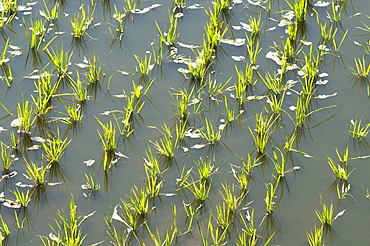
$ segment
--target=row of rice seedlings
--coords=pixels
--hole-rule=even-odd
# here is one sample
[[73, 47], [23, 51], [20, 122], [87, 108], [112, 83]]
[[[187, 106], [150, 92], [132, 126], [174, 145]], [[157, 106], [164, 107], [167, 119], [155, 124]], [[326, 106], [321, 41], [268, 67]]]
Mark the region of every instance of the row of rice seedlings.
[[73, 195], [69, 203], [69, 214], [67, 215], [62, 208], [57, 213], [58, 219], [55, 219], [56, 227], [51, 227], [52, 232], [49, 235], [49, 237], [44, 236], [40, 236], [40, 239], [45, 246], [48, 245], [82, 245], [87, 235], [83, 235], [82, 231], [81, 226], [87, 219], [94, 215], [95, 211], [89, 214], [82, 217], [77, 215], [77, 207], [74, 200]]

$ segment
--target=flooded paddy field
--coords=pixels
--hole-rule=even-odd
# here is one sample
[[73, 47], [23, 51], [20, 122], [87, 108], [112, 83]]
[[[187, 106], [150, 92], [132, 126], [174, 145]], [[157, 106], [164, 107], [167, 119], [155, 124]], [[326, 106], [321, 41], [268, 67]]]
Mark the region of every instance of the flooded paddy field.
[[142, 0], [24, 1], [0, 0], [0, 68], [0, 148], [1, 153], [0, 228], [2, 245], [295, 245], [366, 245], [369, 223], [367, 216], [370, 199], [368, 176], [370, 172], [368, 133], [370, 128], [369, 99], [370, 5], [364, 0], [332, 0], [328, 1], [286, 0], [146, 1]]

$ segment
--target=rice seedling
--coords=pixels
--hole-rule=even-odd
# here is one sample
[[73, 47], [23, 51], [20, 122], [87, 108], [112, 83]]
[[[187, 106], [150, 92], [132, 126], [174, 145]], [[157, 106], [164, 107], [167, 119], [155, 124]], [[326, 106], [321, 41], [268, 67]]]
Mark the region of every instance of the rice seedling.
[[123, 23], [124, 25], [123, 18], [127, 17], [126, 16], [126, 14], [124, 13], [119, 12], [116, 6], [117, 5], [114, 5], [115, 13], [114, 15], [113, 13], [113, 18], [117, 21], [118, 25], [116, 29], [117, 32], [121, 34], [124, 32], [124, 27]]
[[306, 21], [307, 11], [309, 4], [310, 3], [306, 0], [294, 0], [294, 2], [292, 3], [287, 0], [286, 1], [287, 4], [294, 13], [296, 20], [295, 20], [297, 24], [304, 24]]
[[253, 130], [257, 133], [255, 135], [252, 130], [249, 128], [249, 130], [254, 140], [256, 147], [257, 152], [261, 155], [265, 155], [265, 151], [271, 135], [272, 134], [272, 130], [271, 129], [277, 118], [272, 115], [268, 117], [262, 113], [255, 115], [256, 129]]
[[246, 62], [245, 71], [245, 72], [238, 70], [237, 66], [235, 65], [236, 72], [237, 76], [237, 82], [234, 86], [235, 92], [235, 97], [239, 102], [240, 105], [245, 101], [248, 95], [248, 91], [250, 91], [253, 89], [251, 87], [258, 81], [253, 81], [253, 75], [254, 71], [252, 67], [252, 66], [247, 63]]
[[237, 197], [234, 193], [234, 184], [233, 184], [230, 186], [226, 184], [221, 184], [222, 188], [223, 189], [219, 191], [222, 198], [226, 204], [226, 205], [228, 209], [228, 215], [233, 219], [236, 214], [236, 212], [239, 207], [243, 197]]
[[234, 121], [236, 118], [237, 117], [236, 114], [235, 110], [230, 109], [229, 106], [229, 101], [228, 101], [226, 96], [224, 96], [225, 109], [226, 119], [226, 124], [227, 124]]
[[161, 44], [163, 43], [168, 46], [174, 46], [176, 38], [180, 35], [177, 32], [178, 20], [179, 19], [175, 17], [175, 15], [168, 12], [169, 23], [169, 27], [166, 33], [163, 33], [160, 28], [157, 22], [156, 23], [157, 28], [158, 30], [161, 42]]
[[261, 47], [260, 49], [260, 41], [259, 39], [255, 40], [251, 37], [248, 37], [248, 35], [246, 35], [247, 45], [247, 52], [249, 59], [249, 64], [252, 66], [256, 66], [257, 64], [257, 59], [259, 54], [262, 49]]
[[283, 95], [274, 94], [270, 94], [267, 98], [267, 102], [270, 108], [271, 112], [278, 116], [278, 115], [282, 115], [281, 114], [284, 110], [283, 111], [283, 106], [285, 95], [286, 94], [285, 91], [281, 94]]
[[15, 201], [20, 204], [21, 204], [22, 207], [27, 207], [31, 200], [32, 199], [30, 194], [30, 190], [28, 189], [26, 193], [24, 192], [19, 191], [19, 190], [17, 187], [14, 191], [10, 191], [14, 194], [15, 198]]
[[194, 162], [197, 167], [197, 168], [200, 178], [201, 181], [206, 181], [208, 180], [217, 172], [218, 168], [215, 169], [214, 165], [210, 164], [212, 163], [212, 160], [203, 160], [203, 159], [201, 156], [200, 159], [196, 162]]
[[[28, 40], [30, 49], [37, 50], [39, 49], [41, 45], [44, 40], [45, 36], [48, 32], [48, 26], [46, 26], [41, 18], [34, 20], [32, 17], [30, 20], [30, 27], [27, 27], [27, 23], [23, 17], [23, 24], [25, 32], [25, 34]], [[31, 33], [28, 32], [30, 31]]]
[[17, 106], [18, 124], [19, 132], [24, 133], [29, 133], [31, 129], [34, 124], [36, 119], [34, 110], [31, 103], [28, 101], [24, 101], [23, 97], [22, 99], [22, 103], [18, 103]]
[[184, 0], [174, 0], [173, 3], [179, 8], [184, 8], [186, 5], [186, 1]]
[[37, 82], [34, 83], [36, 88], [37, 94], [37, 98], [36, 98], [32, 95], [31, 94], [31, 98], [35, 107], [35, 114], [38, 118], [39, 117], [45, 118], [46, 114], [54, 107], [51, 104], [51, 100], [58, 88], [61, 80], [57, 80], [57, 81], [52, 87], [51, 82], [51, 75], [49, 74], [44, 74], [46, 75], [40, 77]]
[[0, 215], [1, 226], [0, 229], [0, 243], [1, 245], [3, 241], [10, 236], [10, 230], [7, 224], [3, 218], [1, 214]]
[[12, 87], [11, 86], [14, 80], [13, 71], [9, 63], [8, 64], [4, 64], [0, 65], [1, 70], [2, 72], [2, 76], [0, 76], [0, 79], [6, 80], [5, 81], [8, 87]]
[[161, 130], [155, 127], [150, 127], [159, 130], [162, 134], [163, 138], [159, 139], [159, 141], [150, 141], [154, 146], [157, 149], [158, 153], [167, 157], [172, 158], [176, 155], [174, 152], [176, 148], [178, 143], [178, 139], [177, 136], [174, 138], [169, 127], [165, 124], [164, 125]]
[[228, 208], [225, 202], [223, 202], [222, 205], [218, 204], [216, 204], [216, 217], [218, 228], [219, 226], [222, 230], [226, 230], [233, 222], [233, 218], [230, 216]]
[[365, 59], [365, 57], [362, 57], [362, 59], [358, 58], [354, 58], [355, 68], [353, 68], [349, 66], [348, 67], [354, 77], [361, 79], [367, 78], [370, 72], [370, 62], [366, 62]]
[[198, 55], [194, 61], [187, 63], [188, 67], [188, 69], [191, 75], [193, 80], [199, 81], [201, 85], [202, 84], [209, 68], [211, 64], [210, 65], [210, 61], [211, 55], [212, 53], [201, 50], [202, 51], [197, 50]]
[[223, 83], [217, 83], [217, 81], [215, 78], [213, 79], [210, 78], [210, 76], [209, 76], [209, 80], [204, 83], [204, 87], [207, 87], [207, 96], [212, 99], [212, 97], [215, 97], [226, 91], [230, 91], [231, 89], [230, 87], [226, 87], [231, 79], [230, 77], [227, 81], [226, 81]]
[[82, 122], [83, 117], [83, 113], [82, 109], [81, 104], [74, 102], [73, 101], [71, 106], [67, 106], [66, 104], [62, 105], [65, 107], [68, 118], [66, 118], [62, 119], [62, 122], [67, 124], [69, 125], [73, 125], [73, 124]]
[[[242, 232], [238, 231], [238, 235], [236, 239], [236, 245], [239, 246], [253, 246], [260, 245], [256, 242], [261, 238], [263, 238], [263, 237], [257, 234], [257, 228], [255, 227], [254, 220], [254, 210], [253, 208], [251, 214], [250, 214], [248, 209], [247, 211], [247, 215], [243, 217], [243, 214], [240, 214], [240, 218], [242, 222]], [[271, 241], [276, 232], [274, 232], [269, 238], [268, 237], [263, 245], [263, 246], [267, 246]]]
[[147, 194], [148, 198], [153, 198], [159, 195], [162, 188], [164, 184], [164, 180], [160, 180], [160, 179], [158, 176], [152, 175], [148, 169], [145, 169], [146, 173], [147, 181], [144, 188], [145, 188], [145, 193]]
[[187, 217], [188, 223], [187, 231], [191, 231], [192, 226], [194, 218], [194, 216], [198, 210], [202, 208], [203, 204], [198, 204], [198, 205], [194, 203], [190, 204], [186, 204], [183, 200], [183, 205], [185, 213]]
[[334, 174], [337, 178], [338, 179], [343, 181], [347, 181], [347, 180], [350, 175], [354, 170], [354, 169], [349, 172], [348, 167], [348, 159], [349, 161], [348, 154], [348, 147], [347, 147], [342, 158], [338, 151], [336, 148], [336, 153], [340, 163], [336, 165], [332, 158], [331, 157], [327, 157], [328, 161], [328, 163]]
[[188, 90], [181, 90], [183, 89], [177, 90], [174, 91], [176, 92], [171, 93], [171, 95], [174, 101], [172, 104], [173, 104], [176, 110], [176, 114], [177, 116], [180, 120], [184, 120], [187, 118], [188, 114], [187, 109], [193, 95], [194, 88], [189, 92], [186, 91]]
[[[272, 162], [273, 160], [275, 170], [277, 174], [275, 177], [277, 179], [284, 178], [285, 175], [288, 171], [285, 170], [285, 166], [287, 161], [285, 156], [280, 149], [281, 148], [276, 147], [277, 152], [274, 149], [273, 152]], [[280, 157], [276, 154], [279, 153]]]
[[339, 22], [341, 19], [341, 15], [344, 9], [345, 9], [345, 5], [338, 5], [333, 1], [331, 5], [331, 12], [326, 11], [327, 17], [332, 22]]
[[[198, 222], [198, 226], [201, 239], [204, 246], [209, 245], [224, 245], [227, 243], [226, 239], [228, 231], [223, 229], [220, 227], [216, 227], [212, 224], [212, 220], [211, 220], [213, 216], [211, 212], [207, 225], [207, 230], [205, 236]], [[208, 242], [209, 239], [211, 239], [211, 242]]]
[[120, 226], [121, 227], [117, 230], [111, 223], [112, 218], [110, 218], [107, 216], [106, 215], [104, 220], [107, 227], [107, 231], [106, 232], [109, 237], [110, 237], [111, 241], [111, 243], [117, 246], [126, 246], [129, 240], [129, 233]]
[[44, 166], [39, 167], [33, 162], [30, 163], [26, 160], [25, 159], [27, 169], [26, 170], [27, 176], [30, 180], [34, 182], [34, 187], [36, 188], [40, 188], [45, 187], [46, 178], [46, 174], [48, 170], [47, 166], [43, 167]]
[[58, 73], [59, 77], [62, 78], [68, 75], [68, 68], [71, 63], [71, 60], [73, 53], [72, 51], [70, 52], [65, 51], [63, 43], [60, 48], [58, 45], [54, 48], [56, 49], [51, 48], [51, 52], [48, 48], [48, 46], [52, 43], [53, 39], [43, 48], [43, 50], [48, 56], [52, 65], [53, 65]]
[[266, 188], [266, 193], [264, 201], [265, 203], [266, 211], [267, 215], [272, 215], [272, 214], [274, 210], [275, 200], [276, 196], [275, 195], [276, 191], [276, 187], [271, 183], [267, 183], [269, 184], [265, 184]]
[[103, 132], [102, 134], [98, 129], [97, 131], [101, 141], [104, 152], [103, 159], [103, 164], [104, 170], [106, 170], [112, 167], [112, 162], [113, 155], [116, 149], [116, 128], [112, 123], [112, 121], [109, 121], [109, 123], [104, 124], [96, 117], [95, 117], [98, 122], [101, 125]]
[[79, 9], [82, 11], [79, 13], [75, 13], [73, 17], [74, 18], [70, 18], [70, 22], [72, 30], [72, 34], [74, 38], [83, 38], [84, 36], [87, 32], [87, 30], [91, 24], [94, 17], [95, 8], [95, 4], [91, 13], [89, 7], [86, 12], [84, 5], [81, 5]]
[[211, 182], [208, 182], [200, 180], [196, 181], [192, 178], [191, 177], [191, 181], [185, 180], [182, 182], [183, 186], [182, 188], [184, 188], [194, 195], [195, 200], [200, 203], [204, 203], [207, 198], [208, 198], [211, 186]]
[[58, 211], [57, 214], [59, 220], [55, 218], [56, 228], [52, 227], [51, 228], [53, 232], [49, 234], [49, 239], [48, 237], [40, 236], [40, 240], [42, 241], [43, 245], [53, 245], [55, 241], [59, 245], [63, 245], [78, 246], [82, 245], [87, 235], [83, 235], [82, 231], [81, 226], [87, 219], [94, 215], [95, 211], [89, 214], [82, 217], [77, 215], [77, 207], [74, 200], [73, 196], [69, 203], [69, 215], [65, 214], [63, 209]]
[[153, 233], [150, 229], [147, 223], [146, 225], [147, 229], [150, 236], [153, 242], [153, 245], [158, 246], [168, 246], [173, 245], [173, 242], [176, 236], [175, 231], [168, 230], [166, 231], [164, 240], [162, 242], [161, 236], [159, 232], [158, 228], [156, 228], [156, 233]]
[[144, 216], [148, 214], [149, 210], [149, 205], [148, 196], [146, 193], [144, 188], [140, 188], [140, 191], [135, 185], [134, 188], [130, 191], [132, 192], [132, 196], [126, 195], [130, 202], [127, 202], [126, 205], [130, 207], [134, 212], [136, 216]]
[[126, 12], [130, 12], [135, 10], [137, 8], [136, 3], [136, 1], [134, 0], [124, 0], [124, 1], [126, 4], [125, 8], [124, 6], [124, 11]]
[[140, 57], [134, 54], [134, 56], [138, 64], [138, 66], [136, 66], [136, 72], [140, 72], [142, 76], [148, 76], [150, 71], [154, 68], [155, 65], [153, 64], [151, 64], [152, 56], [152, 54], [149, 55], [149, 57], [146, 55], [144, 55], [144, 58], [140, 58]]
[[82, 185], [81, 184], [81, 188], [88, 191], [88, 193], [84, 193], [82, 194], [86, 197], [89, 197], [95, 192], [100, 190], [100, 184], [95, 181], [95, 172], [92, 176], [91, 174], [87, 175], [85, 172], [85, 176], [87, 183]]
[[214, 144], [220, 140], [223, 129], [220, 129], [220, 128], [216, 130], [214, 126], [213, 121], [209, 121], [206, 117], [205, 122], [205, 131], [200, 131], [202, 138], [206, 139], [208, 143], [213, 144]]
[[153, 176], [159, 177], [163, 172], [161, 171], [160, 166], [158, 161], [153, 154], [150, 147], [148, 145], [148, 149], [149, 150], [145, 151], [147, 159], [144, 158], [145, 164], [144, 166], [147, 171]]
[[289, 84], [288, 83], [284, 83], [283, 78], [281, 75], [279, 78], [275, 71], [273, 75], [271, 75], [268, 71], [264, 74], [266, 75], [261, 78], [268, 89], [276, 94], [279, 94], [286, 90], [289, 86]]
[[88, 81], [89, 85], [95, 84], [99, 82], [105, 74], [102, 69], [103, 69], [100, 65], [99, 67], [97, 63], [98, 59], [96, 54], [94, 51], [92, 60], [88, 59], [87, 60], [87, 64], [88, 64], [87, 68], [87, 72], [84, 73]]
[[350, 124], [350, 128], [348, 131], [349, 135], [354, 139], [355, 138], [359, 141], [363, 140], [368, 134], [369, 133], [370, 123], [366, 124], [363, 126], [361, 126], [362, 122], [362, 119], [358, 120], [355, 120], [351, 119]]
[[[121, 226], [120, 233], [118, 234], [116, 229], [112, 226], [108, 226], [109, 229], [108, 234], [114, 237], [117, 243], [125, 242], [127, 240], [129, 235], [132, 235], [132, 233], [136, 234], [137, 230], [142, 226], [144, 222], [142, 216], [138, 216], [135, 212], [135, 211], [131, 205], [123, 200], [121, 200], [121, 202], [122, 206], [118, 204], [114, 209], [113, 213], [111, 217], [110, 222], [111, 224], [113, 218], [114, 219], [124, 224], [125, 230], [123, 230], [127, 233], [122, 233], [122, 224]], [[119, 206], [121, 209], [120, 213], [118, 213], [117, 208]], [[106, 224], [108, 224], [108, 220], [106, 218]], [[120, 244], [123, 245], [127, 245], [125, 244]]]
[[49, 138], [45, 142], [41, 142], [42, 145], [46, 156], [49, 161], [48, 166], [54, 164], [52, 163], [57, 163], [61, 160], [60, 159], [64, 153], [67, 146], [71, 143], [72, 139], [68, 141], [68, 137], [62, 140], [59, 133], [59, 127], [57, 130], [57, 136], [49, 136]]
[[104, 151], [108, 152], [110, 151], [114, 151], [116, 148], [116, 143], [115, 139], [116, 129], [113, 125], [111, 121], [109, 123], [103, 124], [99, 119], [95, 117], [98, 122], [101, 126], [103, 131], [103, 135], [98, 129], [97, 131], [103, 146]]
[[78, 70], [76, 70], [77, 79], [75, 80], [71, 78], [69, 79], [72, 90], [73, 97], [81, 104], [85, 102], [89, 99], [88, 92], [87, 88], [86, 83], [81, 80]]
[[250, 16], [249, 17], [249, 24], [251, 31], [251, 36], [252, 38], [257, 37], [259, 32], [261, 28], [261, 15], [259, 15], [258, 18]]
[[327, 206], [324, 202], [323, 204], [322, 200], [320, 196], [321, 201], [320, 201], [322, 209], [322, 212], [318, 211], [320, 210], [315, 209], [315, 212], [321, 224], [327, 226], [331, 226], [333, 221], [333, 205], [331, 202], [330, 206]]
[[8, 173], [13, 162], [13, 160], [7, 150], [8, 148], [8, 146], [4, 144], [4, 143], [0, 141], [1, 153], [1, 157], [3, 168], [3, 174], [4, 174]]
[[306, 233], [307, 239], [310, 246], [322, 246], [324, 245], [323, 238], [323, 227], [321, 226], [317, 228], [315, 225], [314, 231], [310, 231], [309, 233]]
[[39, 13], [41, 13], [39, 14], [47, 20], [47, 21], [52, 22], [56, 21], [59, 17], [60, 11], [59, 13], [60, 6], [59, 2], [54, 2], [51, 8], [49, 8], [48, 4], [43, 0], [44, 5], [44, 9], [41, 9]]

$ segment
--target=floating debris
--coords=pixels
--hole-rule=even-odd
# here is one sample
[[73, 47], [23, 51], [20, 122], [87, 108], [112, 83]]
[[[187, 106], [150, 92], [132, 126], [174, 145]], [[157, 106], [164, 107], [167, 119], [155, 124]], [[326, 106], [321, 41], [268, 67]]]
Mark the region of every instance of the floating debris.
[[314, 6], [319, 7], [327, 7], [330, 3], [327, 1], [319, 1], [315, 3]]
[[323, 99], [330, 98], [328, 97], [333, 97], [337, 95], [337, 92], [334, 93], [329, 95], [319, 95], [313, 98]]
[[207, 145], [205, 144], [196, 144], [190, 148], [196, 149], [200, 149], [205, 147]]
[[235, 40], [229, 39], [221, 39], [221, 43], [229, 44], [234, 46], [238, 46], [236, 47], [244, 45], [246, 40], [242, 38], [236, 38]]
[[241, 61], [245, 59], [245, 57], [243, 56], [231, 56], [232, 59], [236, 61]]
[[10, 126], [14, 128], [19, 127], [20, 124], [22, 120], [22, 118], [16, 118], [18, 119], [14, 119], [10, 124]]
[[84, 164], [87, 164], [85, 165], [89, 167], [93, 165], [94, 165], [96, 161], [94, 159], [91, 159], [84, 161]]

